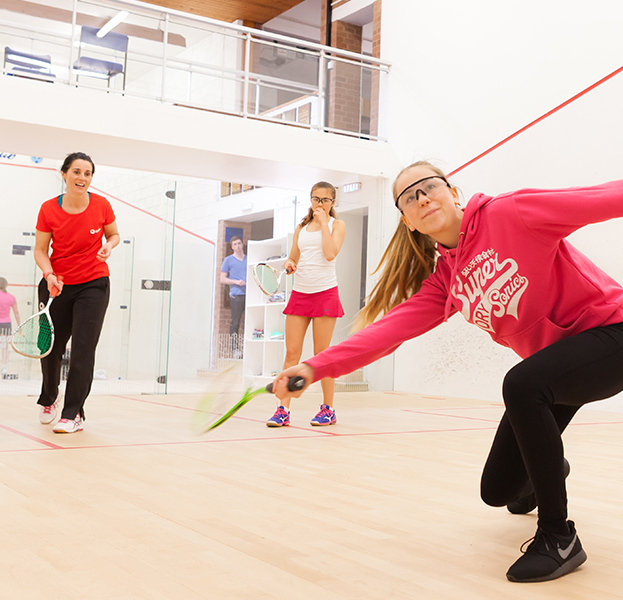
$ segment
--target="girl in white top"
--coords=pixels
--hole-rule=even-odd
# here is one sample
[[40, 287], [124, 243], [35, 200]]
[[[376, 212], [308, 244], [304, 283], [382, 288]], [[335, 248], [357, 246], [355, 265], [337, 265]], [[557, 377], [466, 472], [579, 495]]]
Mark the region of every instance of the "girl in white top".
[[[328, 182], [319, 182], [311, 188], [311, 206], [307, 215], [296, 228], [289, 257], [284, 264], [284, 269], [289, 273], [296, 273], [292, 292], [284, 313], [286, 317], [285, 333], [286, 349], [284, 368], [297, 365], [301, 357], [305, 333], [312, 322], [314, 355], [329, 347], [337, 319], [344, 314], [338, 294], [335, 260], [343, 244], [345, 233], [345, 223], [337, 218], [334, 208], [336, 189]], [[330, 378], [321, 379], [323, 402], [318, 413], [311, 421], [312, 425], [331, 425], [337, 422], [333, 406], [334, 380]], [[286, 397], [266, 426], [273, 427], [289, 426], [290, 422], [290, 399]]]

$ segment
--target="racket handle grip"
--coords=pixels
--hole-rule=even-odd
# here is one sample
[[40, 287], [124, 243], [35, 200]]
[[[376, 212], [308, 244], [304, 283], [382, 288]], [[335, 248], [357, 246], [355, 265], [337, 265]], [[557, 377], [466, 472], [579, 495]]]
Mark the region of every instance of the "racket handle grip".
[[[59, 288], [58, 288], [54, 286], [49, 294], [53, 297], [51, 298], [56, 298], [60, 291]], [[64, 278], [64, 276], [60, 275], [57, 276], [57, 281], [61, 283], [63, 282]]]
[[[289, 378], [288, 385], [288, 390], [292, 392], [300, 391], [304, 388], [305, 384], [305, 379], [300, 376], [296, 376]], [[266, 391], [273, 394], [273, 385], [271, 381], [266, 387]]]

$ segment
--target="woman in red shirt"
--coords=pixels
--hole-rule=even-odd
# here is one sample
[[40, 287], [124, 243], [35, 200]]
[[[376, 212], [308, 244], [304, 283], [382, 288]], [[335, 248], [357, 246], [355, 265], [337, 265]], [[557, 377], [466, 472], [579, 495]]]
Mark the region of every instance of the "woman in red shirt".
[[65, 394], [65, 400], [60, 420], [53, 429], [55, 433], [73, 433], [83, 429], [84, 404], [92, 385], [96, 349], [109, 299], [110, 287], [107, 260], [120, 240], [113, 211], [108, 201], [101, 196], [88, 192], [95, 171], [94, 163], [88, 155], [79, 152], [68, 155], [61, 168], [61, 174], [66, 184], [66, 192], [45, 202], [41, 207], [36, 226], [35, 261], [44, 274], [39, 286], [39, 301], [42, 306], [46, 304], [51, 290], [55, 287], [61, 291], [49, 308], [55, 331], [55, 341], [51, 353], [41, 360], [43, 377], [41, 393], [39, 399], [41, 424], [50, 424], [55, 420], [60, 400], [59, 387], [62, 358], [68, 341], [72, 337], [72, 350]]

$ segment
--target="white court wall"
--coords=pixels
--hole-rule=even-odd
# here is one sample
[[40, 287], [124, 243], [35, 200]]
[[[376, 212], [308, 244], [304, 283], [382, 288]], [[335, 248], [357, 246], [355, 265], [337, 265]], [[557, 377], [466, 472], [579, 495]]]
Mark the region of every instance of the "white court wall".
[[[400, 167], [418, 158], [431, 158], [449, 172], [620, 66], [620, 27], [623, 20], [623, 4], [609, 0], [597, 0], [589, 6], [579, 0], [542, 2], [535, 1], [443, 0], [427, 3], [391, 2], [383, 3], [381, 56], [393, 65], [382, 92], [380, 134], [388, 138], [389, 144], [378, 144], [268, 124], [62, 86], [49, 86], [45, 102], [36, 102], [42, 83], [14, 78], [0, 78], [3, 111], [0, 120], [6, 151], [57, 157], [68, 151], [67, 145], [92, 148], [97, 164], [307, 190], [313, 182], [322, 178], [340, 184], [362, 178], [365, 191], [361, 203], [368, 206], [370, 218], [368, 253], [371, 272], [397, 223], [388, 183]], [[618, 162], [623, 134], [619, 113], [621, 86], [619, 76], [454, 177], [467, 198], [477, 190], [492, 194], [523, 186], [555, 187], [592, 183], [620, 177]], [[479, 331], [458, 318], [418, 341], [409, 342], [392, 357], [368, 370], [373, 387], [499, 399], [501, 375], [517, 358], [507, 350], [494, 345]], [[597, 262], [618, 278], [619, 223], [585, 229], [572, 239]], [[247, 215], [244, 194], [230, 204], [218, 201], [215, 209], [220, 218]], [[286, 193], [275, 215], [276, 236], [286, 232], [291, 220]]]
[[[443, 0], [425, 3], [383, 2], [382, 31], [382, 57], [392, 63], [392, 73], [383, 97], [382, 127], [403, 166], [421, 158], [430, 159], [448, 173], [621, 66], [620, 29], [623, 22], [623, 4], [609, 0], [598, 0], [589, 5], [578, 0], [543, 2], [532, 0], [499, 3], [493, 0]], [[479, 191], [492, 195], [521, 187], [553, 188], [592, 184], [623, 177], [620, 159], [623, 149], [623, 122], [620, 109], [623, 93], [623, 74], [613, 79], [453, 177], [466, 198]], [[508, 368], [519, 360], [511, 351], [493, 344], [487, 335], [456, 316], [435, 331], [403, 345], [395, 354], [395, 390], [445, 394], [500, 400], [501, 379]], [[623, 222], [619, 221], [588, 227], [570, 237], [573, 242], [607, 272], [622, 282]]]

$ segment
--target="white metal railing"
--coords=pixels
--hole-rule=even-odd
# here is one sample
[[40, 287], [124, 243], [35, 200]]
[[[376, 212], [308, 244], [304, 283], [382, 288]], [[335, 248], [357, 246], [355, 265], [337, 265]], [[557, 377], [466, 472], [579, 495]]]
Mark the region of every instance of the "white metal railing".
[[[314, 43], [131, 0], [66, 0], [66, 16], [71, 10], [71, 20], [61, 21], [13, 13], [0, 7], [0, 47], [50, 56], [53, 79], [31, 72], [18, 72], [9, 63], [3, 66], [2, 73], [45, 80], [60, 84], [97, 89], [110, 93], [151, 99], [168, 103], [279, 123], [374, 140], [383, 140], [367, 125], [370, 115], [362, 114], [372, 99], [378, 99], [378, 83], [389, 71], [389, 64], [379, 59]], [[130, 39], [125, 53], [104, 48], [81, 48], [80, 33], [83, 25], [98, 22], [100, 27], [121, 9], [131, 13], [114, 32], [125, 33]], [[100, 80], [87, 76], [91, 73], [74, 69], [78, 55], [88, 52], [97, 64], [125, 64], [124, 77], [99, 73]], [[350, 77], [350, 96], [344, 94], [339, 77], [331, 76], [331, 69], [341, 69]], [[327, 101], [332, 97], [339, 98], [341, 111], [349, 114], [342, 124]], [[308, 104], [309, 110], [300, 110]]]

